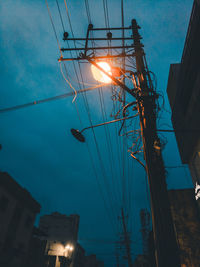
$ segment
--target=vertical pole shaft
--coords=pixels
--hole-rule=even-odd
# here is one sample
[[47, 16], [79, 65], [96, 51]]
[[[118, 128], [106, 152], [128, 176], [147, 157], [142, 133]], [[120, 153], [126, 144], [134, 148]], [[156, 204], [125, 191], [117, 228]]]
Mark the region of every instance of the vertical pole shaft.
[[[124, 207], [125, 207], [126, 195], [125, 196], [126, 189], [125, 191], [126, 186], [125, 177], [125, 167], [124, 167], [126, 163], [126, 154], [127, 154], [125, 149], [126, 145], [126, 139], [125, 134], [122, 138], [122, 176], [123, 183], [122, 184], [122, 190], [123, 194], [122, 198], [123, 202], [122, 202]], [[121, 0], [121, 17], [122, 35], [122, 52], [123, 56], [125, 54], [125, 50], [124, 45], [125, 45], [124, 34], [124, 4], [123, 0]], [[126, 104], [126, 94], [124, 90], [122, 88], [122, 101], [123, 108]], [[122, 60], [122, 68], [125, 73], [125, 57], [123, 57]], [[125, 75], [123, 75], [122, 78], [121, 82], [125, 85], [126, 80], [125, 79]], [[126, 126], [126, 121], [124, 121], [123, 120], [122, 125]], [[125, 127], [123, 127], [123, 134], [125, 130]], [[125, 117], [125, 114], [123, 114], [123, 117]]]
[[146, 168], [150, 190], [151, 200], [152, 220], [154, 236], [156, 260], [157, 267], [176, 267], [180, 266], [179, 254], [171, 215], [167, 189], [164, 164], [160, 147], [159, 148], [160, 141], [156, 131], [156, 104], [155, 100], [156, 95], [151, 85], [150, 77], [147, 73], [148, 71], [147, 66], [145, 66], [143, 46], [140, 41], [141, 38], [138, 32], [139, 25], [138, 27], [136, 20], [132, 20], [132, 25], [133, 39], [135, 47], [136, 61], [137, 75], [139, 82], [138, 98], [137, 96], [138, 104], [138, 109], [140, 116], [140, 121], [143, 143], [144, 155], [146, 163]]
[[128, 235], [126, 224], [125, 220], [124, 211], [122, 207], [121, 212], [122, 218], [122, 222], [124, 237], [125, 244], [127, 256], [128, 262], [128, 266], [130, 267], [134, 266], [132, 265], [131, 252], [130, 243], [130, 239]]

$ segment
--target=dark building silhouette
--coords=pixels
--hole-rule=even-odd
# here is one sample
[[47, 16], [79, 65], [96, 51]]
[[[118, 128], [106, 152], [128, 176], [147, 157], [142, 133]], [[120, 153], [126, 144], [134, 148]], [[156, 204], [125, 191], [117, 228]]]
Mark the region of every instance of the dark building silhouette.
[[169, 100], [172, 112], [172, 117], [171, 117], [181, 158], [184, 164], [188, 164], [195, 188], [200, 182], [200, 48], [200, 0], [195, 0], [193, 6], [183, 52], [182, 56], [181, 63], [177, 64], [171, 64], [169, 74], [167, 90]]
[[74, 263], [73, 267], [77, 267], [81, 266], [85, 267], [86, 265], [86, 260], [85, 251], [83, 247], [78, 243], [77, 242], [75, 253], [74, 259]]
[[0, 266], [12, 267], [21, 267], [23, 264], [26, 258], [36, 215], [40, 210], [40, 206], [38, 202], [34, 199], [32, 197], [29, 192], [20, 186], [8, 173], [4, 172], [0, 172]]
[[182, 189], [180, 190], [171, 190], [168, 192], [171, 205], [171, 210], [175, 229], [177, 241], [179, 246], [181, 263], [182, 267], [200, 267], [200, 219], [199, 210], [194, 195], [194, 189]]
[[[195, 199], [194, 194], [194, 189], [179, 189], [177, 190], [169, 190], [168, 193], [170, 202], [172, 218], [179, 250], [180, 259], [181, 267], [200, 267], [200, 215], [198, 205]], [[134, 262], [133, 267], [156, 267], [155, 254], [155, 250], [154, 243], [153, 234], [152, 230], [149, 234], [149, 239], [148, 254], [144, 255], [138, 255]]]
[[46, 234], [43, 232], [38, 228], [34, 227], [33, 230], [30, 242], [26, 260], [24, 266], [21, 267], [45, 267], [45, 259], [46, 261], [45, 254], [47, 240], [46, 239]]
[[61, 214], [57, 212], [55, 212], [49, 215], [45, 215], [40, 218], [39, 229], [45, 233], [47, 242], [45, 252], [45, 267], [74, 267], [74, 261], [78, 235], [79, 221], [79, 215], [69, 215], [69, 216]]
[[148, 255], [139, 254], [138, 256], [137, 254], [135, 261], [134, 259], [133, 267], [154, 267], [150, 265], [149, 260], [147, 256]]

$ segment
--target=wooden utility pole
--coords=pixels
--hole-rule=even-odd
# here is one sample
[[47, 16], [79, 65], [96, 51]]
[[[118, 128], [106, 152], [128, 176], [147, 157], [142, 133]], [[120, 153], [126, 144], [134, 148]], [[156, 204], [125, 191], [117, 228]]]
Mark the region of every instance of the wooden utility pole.
[[[85, 51], [85, 53], [80, 53], [78, 57], [72, 58], [65, 58], [61, 57], [58, 61], [70, 61], [85, 60], [91, 63], [98, 69], [107, 75], [113, 82], [135, 98], [140, 118], [141, 133], [143, 144], [144, 156], [150, 191], [151, 201], [152, 219], [156, 257], [156, 263], [157, 267], [179, 267], [180, 263], [179, 254], [171, 214], [167, 190], [165, 170], [161, 149], [160, 140], [157, 134], [157, 130], [156, 121], [158, 109], [157, 103], [158, 95], [154, 89], [149, 70], [146, 61], [145, 55], [141, 41], [141, 37], [138, 31], [139, 27], [135, 19], [133, 19], [130, 27], [110, 28], [93, 28], [92, 24], [89, 25], [86, 38], [77, 38], [65, 39], [73, 41], [80, 40], [85, 40], [85, 47], [76, 48], [62, 48], [61, 51]], [[133, 74], [136, 84], [133, 89], [131, 89], [117, 78], [109, 74], [98, 65], [96, 60], [117, 58], [134, 57], [136, 61], [136, 72]], [[119, 31], [119, 30], [123, 31], [127, 30], [132, 31], [132, 36], [133, 44], [129, 45], [125, 45], [124, 42], [120, 45], [111, 46], [102, 46], [88, 47], [88, 40], [98, 41], [105, 40], [130, 40], [130, 36], [126, 38], [124, 34], [122, 38], [112, 38], [112, 34], [111, 31]], [[130, 250], [130, 240], [127, 239], [127, 232], [123, 210], [122, 211], [122, 218], [125, 242], [129, 266], [131, 267], [132, 265]], [[111, 52], [106, 55], [95, 56], [95, 51], [109, 49], [109, 51], [116, 51], [117, 48], [122, 49], [123, 53], [113, 55]], [[102, 31], [107, 32], [107, 38], [89, 38], [89, 32]], [[134, 52], [124, 52], [125, 49], [134, 49]], [[89, 50], [91, 52], [90, 56], [86, 55]]]
[[143, 141], [144, 156], [146, 163], [146, 168], [150, 190], [151, 201], [152, 219], [154, 238], [156, 253], [156, 261], [158, 267], [176, 267], [180, 266], [179, 254], [171, 214], [167, 190], [165, 169], [161, 151], [160, 141], [156, 129], [157, 108], [156, 101], [157, 95], [153, 87], [146, 62], [143, 47], [140, 41], [141, 38], [138, 32], [139, 27], [136, 20], [132, 20], [132, 30], [135, 52], [137, 75], [139, 82], [139, 88], [137, 98], [140, 117], [141, 132]]

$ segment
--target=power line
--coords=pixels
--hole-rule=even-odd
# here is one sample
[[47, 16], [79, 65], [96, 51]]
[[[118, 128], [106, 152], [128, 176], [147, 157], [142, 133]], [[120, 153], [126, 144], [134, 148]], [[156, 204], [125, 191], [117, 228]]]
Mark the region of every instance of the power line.
[[56, 31], [52, 16], [49, 8], [48, 2], [49, 1], [45, 0], [48, 12], [52, 26], [55, 36], [59, 49], [61, 55], [62, 57], [62, 53], [60, 45]]
[[[1, 109], [0, 108], [0, 113], [4, 113], [17, 110], [20, 109], [26, 108], [32, 106], [34, 106], [40, 104], [57, 100], [66, 98], [71, 96], [75, 96], [74, 92], [69, 92], [64, 94], [63, 94], [47, 98], [39, 100], [36, 100], [28, 103], [17, 105], [14, 106]], [[84, 93], [88, 91], [90, 91], [100, 87], [101, 86], [97, 85], [96, 86], [83, 89], [78, 90], [77, 93], [77, 94]]]
[[61, 22], [63, 29], [64, 33], [65, 31], [65, 29], [62, 16], [61, 14], [60, 7], [58, 1], [59, 0], [56, 0], [58, 10]]
[[[102, 158], [99, 147], [95, 133], [93, 127], [92, 130], [94, 140], [97, 153], [99, 161], [101, 167], [101, 171], [103, 175], [104, 182], [106, 186], [106, 190], [108, 191], [108, 198], [110, 198], [111, 212], [112, 213], [113, 213], [112, 204], [111, 205], [112, 201], [111, 196], [112, 194], [109, 193], [110, 190], [108, 185], [107, 180], [105, 169]], [[86, 94], [83, 94], [84, 103], [88, 116], [91, 127], [92, 125], [92, 123], [90, 110], [89, 105]], [[64, 0], [66, 10], [68, 19], [70, 25], [70, 29], [73, 37], [74, 39], [74, 35], [71, 21], [69, 11], [66, 0]], [[80, 65], [80, 62], [78, 62], [79, 71], [82, 83], [83, 85], [84, 83], [83, 78]], [[74, 45], [76, 49], [76, 46], [75, 42], [74, 40]], [[80, 87], [80, 82], [79, 85]], [[77, 54], [77, 51], [76, 52]], [[115, 216], [114, 217], [115, 219]]]

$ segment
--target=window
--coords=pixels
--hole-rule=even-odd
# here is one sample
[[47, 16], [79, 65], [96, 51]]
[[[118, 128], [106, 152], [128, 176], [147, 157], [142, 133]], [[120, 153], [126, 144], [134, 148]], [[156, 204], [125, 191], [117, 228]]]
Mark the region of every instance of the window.
[[3, 196], [1, 196], [0, 201], [0, 210], [1, 212], [5, 212], [8, 206], [9, 201], [7, 197]]

